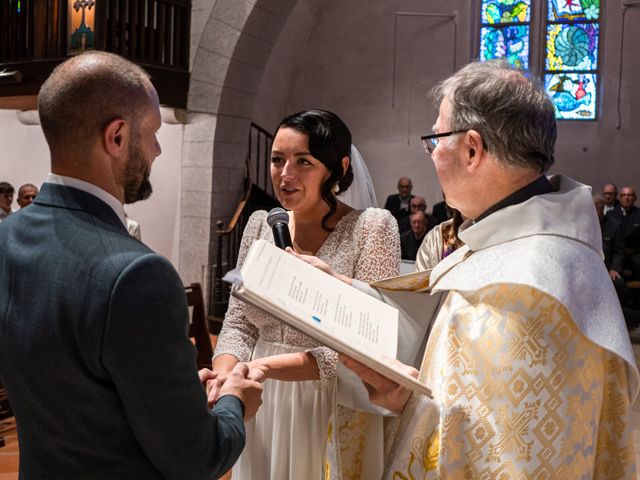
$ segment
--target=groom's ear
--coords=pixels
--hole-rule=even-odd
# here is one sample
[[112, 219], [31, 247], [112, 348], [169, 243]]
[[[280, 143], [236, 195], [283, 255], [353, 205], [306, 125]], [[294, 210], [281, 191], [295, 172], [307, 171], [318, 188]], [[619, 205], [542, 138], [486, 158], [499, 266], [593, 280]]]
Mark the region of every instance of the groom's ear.
[[342, 160], [343, 173], [343, 177], [345, 175], [349, 166], [350, 162], [350, 160], [348, 156], [344, 156]]

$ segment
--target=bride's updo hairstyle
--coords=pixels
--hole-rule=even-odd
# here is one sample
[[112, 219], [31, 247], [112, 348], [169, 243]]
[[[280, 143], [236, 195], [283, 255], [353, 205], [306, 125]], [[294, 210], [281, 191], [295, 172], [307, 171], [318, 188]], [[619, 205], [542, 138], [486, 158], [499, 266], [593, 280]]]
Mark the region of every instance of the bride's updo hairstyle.
[[331, 174], [321, 186], [321, 197], [329, 207], [329, 211], [322, 219], [322, 227], [327, 231], [332, 231], [325, 223], [335, 212], [337, 207], [336, 194], [333, 189], [337, 183], [338, 189], [337, 196], [347, 190], [353, 181], [353, 172], [350, 160], [347, 171], [343, 173], [342, 159], [346, 156], [350, 158], [352, 140], [350, 131], [344, 122], [334, 113], [322, 110], [308, 110], [289, 115], [283, 119], [276, 130], [276, 134], [280, 128], [291, 128], [306, 135], [309, 140], [309, 151], [313, 157], [322, 162]]

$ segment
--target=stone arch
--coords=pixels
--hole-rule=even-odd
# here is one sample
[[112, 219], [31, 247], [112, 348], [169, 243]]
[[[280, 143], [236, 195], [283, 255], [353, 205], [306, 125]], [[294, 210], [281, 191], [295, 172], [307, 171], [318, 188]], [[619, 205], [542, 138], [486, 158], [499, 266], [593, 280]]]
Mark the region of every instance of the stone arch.
[[192, 8], [191, 53], [191, 76], [188, 103], [187, 123], [184, 131], [181, 177], [181, 212], [179, 269], [185, 284], [203, 279], [202, 266], [209, 264], [215, 249], [215, 221], [219, 219], [228, 220], [241, 194], [248, 135], [255, 99], [264, 70], [276, 40], [297, 0], [216, 0], [194, 0]]

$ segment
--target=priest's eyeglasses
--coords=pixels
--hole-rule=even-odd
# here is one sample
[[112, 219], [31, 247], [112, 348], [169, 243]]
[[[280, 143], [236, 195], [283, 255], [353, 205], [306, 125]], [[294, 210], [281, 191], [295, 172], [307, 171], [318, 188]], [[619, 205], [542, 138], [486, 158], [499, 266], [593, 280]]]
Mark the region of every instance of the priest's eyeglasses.
[[463, 133], [467, 131], [466, 129], [464, 130], [459, 130], [442, 133], [428, 135], [426, 136], [421, 136], [422, 143], [425, 150], [428, 154], [432, 154], [439, 142], [441, 138], [450, 136], [454, 134]]

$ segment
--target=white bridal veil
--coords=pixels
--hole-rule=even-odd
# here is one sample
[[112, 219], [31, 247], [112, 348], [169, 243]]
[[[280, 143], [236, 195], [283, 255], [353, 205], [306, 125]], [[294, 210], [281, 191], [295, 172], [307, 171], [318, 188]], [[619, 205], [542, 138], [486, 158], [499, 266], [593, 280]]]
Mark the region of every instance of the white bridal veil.
[[357, 210], [361, 210], [370, 207], [377, 207], [377, 201], [372, 181], [369, 172], [363, 159], [356, 147], [351, 144], [351, 151], [350, 155], [352, 168], [354, 177], [353, 181], [349, 188], [343, 193], [338, 193], [338, 199], [344, 203]]

